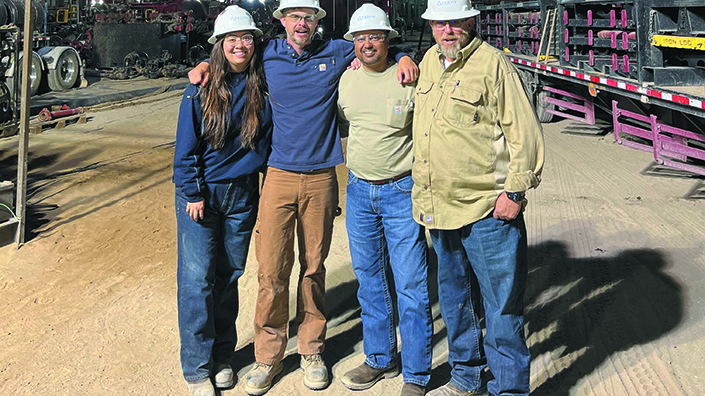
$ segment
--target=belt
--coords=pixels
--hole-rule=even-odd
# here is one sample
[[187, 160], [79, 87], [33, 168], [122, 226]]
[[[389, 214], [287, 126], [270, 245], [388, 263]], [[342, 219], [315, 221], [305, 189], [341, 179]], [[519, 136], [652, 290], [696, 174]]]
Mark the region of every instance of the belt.
[[373, 180], [359, 179], [373, 185], [382, 185], [387, 184], [398, 181], [399, 180], [412, 174], [412, 170], [410, 170], [398, 175], [391, 178], [380, 180]]

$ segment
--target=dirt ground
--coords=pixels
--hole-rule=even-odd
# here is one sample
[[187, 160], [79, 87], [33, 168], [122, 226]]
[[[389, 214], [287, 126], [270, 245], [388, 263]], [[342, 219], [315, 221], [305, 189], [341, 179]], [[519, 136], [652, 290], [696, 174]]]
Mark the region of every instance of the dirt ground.
[[[30, 157], [28, 242], [18, 250], [14, 245], [0, 248], [0, 395], [186, 395], [180, 370], [176, 302], [176, 244], [171, 165], [180, 92], [163, 94], [137, 105], [90, 113], [88, 123], [31, 136]], [[570, 121], [544, 124], [547, 152], [543, 184], [529, 195], [530, 204], [526, 214], [530, 243], [531, 268], [526, 299], [527, 334], [532, 356], [532, 395], [704, 395], [705, 387], [705, 201], [680, 198], [701, 181], [652, 166], [649, 154], [614, 145], [612, 137]], [[402, 377], [384, 381], [365, 392], [346, 391], [338, 377], [363, 361], [360, 313], [355, 297], [357, 286], [350, 265], [343, 214], [336, 222], [333, 249], [327, 264], [329, 332], [325, 357], [334, 377], [331, 386], [319, 394], [395, 395], [399, 393]], [[240, 340], [233, 365], [242, 377], [253, 363], [252, 329], [257, 264], [252, 254], [241, 282], [241, 309], [237, 324]], [[302, 386], [293, 333], [283, 377], [274, 384], [271, 395], [313, 394]], [[437, 387], [448, 379], [445, 333], [439, 311], [435, 303], [434, 371], [430, 387]], [[15, 179], [17, 137], [0, 140], [0, 180]], [[244, 394], [241, 381], [224, 396]], [[344, 185], [345, 170], [340, 167], [340, 182]]]

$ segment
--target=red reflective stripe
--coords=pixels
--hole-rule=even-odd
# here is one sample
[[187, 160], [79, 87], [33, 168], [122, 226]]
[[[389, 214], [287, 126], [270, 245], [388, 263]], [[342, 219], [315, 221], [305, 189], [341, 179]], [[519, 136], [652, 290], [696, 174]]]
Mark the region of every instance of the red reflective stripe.
[[689, 98], [677, 95], [672, 95], [672, 101], [683, 104], [688, 105], [690, 101]]
[[[509, 58], [511, 61], [539, 69], [574, 77], [595, 83], [604, 84], [604, 82], [601, 82], [599, 77], [587, 75], [583, 73], [566, 70], [545, 65], [514, 58]], [[686, 105], [691, 105], [691, 100], [687, 97], [679, 95], [671, 95], [673, 102]], [[646, 90], [646, 95], [657, 98], [663, 99], [663, 93], [659, 91], [651, 89]], [[624, 83], [624, 89], [633, 92], [638, 92], [638, 86], [632, 84]], [[604, 80], [608, 86], [619, 88], [619, 82], [614, 80], [606, 79]], [[705, 101], [700, 101], [700, 107], [705, 110]], [[694, 101], [691, 106], [698, 107], [698, 101]], [[41, 38], [41, 40], [46, 40], [49, 38]]]

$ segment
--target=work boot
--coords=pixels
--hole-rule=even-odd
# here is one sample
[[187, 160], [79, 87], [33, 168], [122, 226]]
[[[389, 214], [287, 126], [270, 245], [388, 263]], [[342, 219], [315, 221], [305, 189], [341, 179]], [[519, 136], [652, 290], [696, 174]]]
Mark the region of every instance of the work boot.
[[311, 355], [302, 355], [300, 366], [304, 373], [304, 385], [308, 388], [314, 390], [319, 390], [325, 388], [328, 384], [328, 370], [320, 354], [315, 354]]
[[376, 369], [364, 363], [359, 366], [345, 373], [341, 379], [341, 382], [348, 388], [352, 390], [364, 390], [369, 388], [382, 379], [387, 379], [395, 377], [399, 374], [399, 368], [396, 366], [384, 369]]
[[250, 395], [261, 395], [267, 392], [271, 388], [273, 380], [278, 374], [282, 372], [283, 364], [280, 362], [274, 365], [269, 365], [257, 363], [255, 365], [246, 376], [245, 392]]
[[400, 396], [424, 396], [425, 394], [425, 387], [416, 384], [410, 383], [404, 383], [403, 387], [402, 388]]
[[220, 363], [215, 365], [215, 373], [214, 377], [215, 387], [223, 389], [232, 387], [234, 382], [234, 373], [232, 368], [229, 364], [225, 363]]
[[487, 389], [482, 389], [474, 391], [466, 391], [461, 388], [457, 385], [451, 381], [450, 381], [443, 386], [432, 391], [427, 394], [429, 396], [489, 396]]
[[211, 381], [210, 378], [205, 378], [200, 380], [194, 381], [187, 381], [188, 396], [215, 396], [215, 390]]

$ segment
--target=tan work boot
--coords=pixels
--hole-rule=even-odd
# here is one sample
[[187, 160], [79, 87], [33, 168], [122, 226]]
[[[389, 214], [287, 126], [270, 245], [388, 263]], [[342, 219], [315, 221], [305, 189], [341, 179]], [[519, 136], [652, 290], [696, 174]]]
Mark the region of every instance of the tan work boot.
[[396, 366], [384, 369], [376, 369], [364, 363], [359, 366], [349, 371], [341, 378], [341, 382], [348, 388], [352, 390], [364, 390], [369, 388], [382, 379], [386, 379], [396, 377], [399, 373], [399, 368]]
[[313, 355], [302, 355], [300, 366], [304, 373], [304, 378], [303, 382], [306, 387], [313, 390], [319, 390], [325, 388], [328, 384], [328, 370], [320, 354], [315, 354]]
[[257, 363], [255, 365], [246, 376], [245, 392], [250, 395], [261, 395], [267, 392], [272, 386], [273, 379], [282, 371], [283, 366], [282, 362], [279, 362], [274, 365], [269, 365]]
[[211, 381], [210, 378], [205, 378], [200, 380], [194, 381], [187, 381], [188, 396], [215, 396], [215, 390]]
[[487, 389], [482, 389], [474, 391], [466, 391], [461, 388], [452, 382], [450, 381], [443, 386], [432, 391], [428, 393], [428, 396], [489, 396]]
[[215, 387], [220, 389], [229, 388], [233, 386], [234, 380], [234, 373], [232, 367], [228, 364], [224, 363], [216, 364], [214, 371], [215, 375], [214, 376]]
[[404, 384], [401, 391], [400, 396], [424, 396], [425, 394], [425, 387], [416, 384], [410, 383], [404, 383]]

